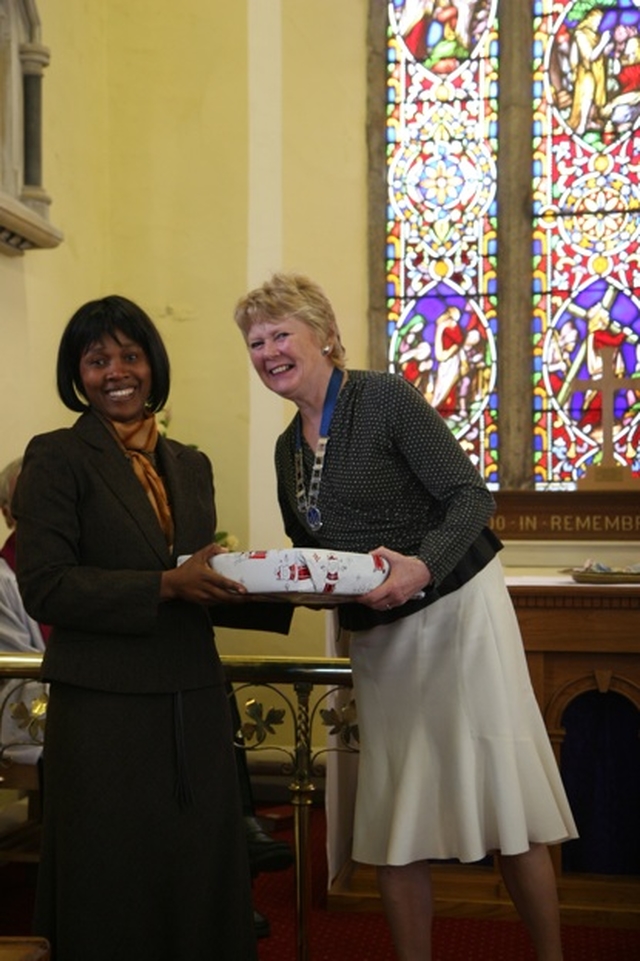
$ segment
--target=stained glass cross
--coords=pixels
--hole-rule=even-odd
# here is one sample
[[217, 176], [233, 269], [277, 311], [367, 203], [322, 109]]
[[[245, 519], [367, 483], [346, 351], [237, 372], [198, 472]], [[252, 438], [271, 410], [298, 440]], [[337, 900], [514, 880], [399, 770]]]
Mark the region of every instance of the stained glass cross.
[[614, 360], [617, 349], [611, 346], [603, 346], [599, 351], [602, 361], [602, 371], [601, 376], [587, 379], [578, 379], [573, 381], [570, 388], [571, 392], [578, 390], [592, 390], [602, 394], [602, 467], [611, 467], [616, 465], [613, 443], [615, 394], [622, 389], [627, 389], [640, 394], [640, 378], [626, 377], [617, 377], [615, 373]]

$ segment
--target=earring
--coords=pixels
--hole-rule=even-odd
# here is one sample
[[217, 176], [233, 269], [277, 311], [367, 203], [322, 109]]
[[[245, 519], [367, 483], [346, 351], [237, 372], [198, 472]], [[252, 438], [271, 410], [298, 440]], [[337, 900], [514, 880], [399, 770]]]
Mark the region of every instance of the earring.
[[323, 356], [326, 356], [331, 352], [332, 348], [330, 345], [326, 345], [326, 346], [322, 348], [321, 352]]

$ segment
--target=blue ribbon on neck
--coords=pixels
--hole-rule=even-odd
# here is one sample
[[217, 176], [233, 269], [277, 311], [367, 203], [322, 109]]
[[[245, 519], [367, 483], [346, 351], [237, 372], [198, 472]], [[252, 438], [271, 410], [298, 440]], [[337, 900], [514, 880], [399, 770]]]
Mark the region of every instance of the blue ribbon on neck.
[[[323, 404], [320, 432], [320, 437], [328, 437], [330, 426], [343, 378], [343, 371], [335, 366], [331, 375]], [[298, 414], [296, 425], [296, 446], [299, 450], [302, 446], [301, 423], [301, 416]]]

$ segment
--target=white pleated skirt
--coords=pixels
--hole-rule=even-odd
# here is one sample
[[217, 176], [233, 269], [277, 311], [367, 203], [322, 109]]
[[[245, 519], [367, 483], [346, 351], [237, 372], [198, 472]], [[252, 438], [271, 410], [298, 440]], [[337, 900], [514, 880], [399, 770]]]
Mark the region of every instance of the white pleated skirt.
[[467, 584], [408, 618], [353, 635], [350, 649], [360, 735], [360, 753], [354, 829], [353, 859], [362, 863], [400, 865], [423, 859], [454, 859], [473, 863], [494, 850], [509, 856], [527, 851], [532, 842], [556, 843], [578, 836], [548, 736], [531, 685], [519, 627], [497, 557]]

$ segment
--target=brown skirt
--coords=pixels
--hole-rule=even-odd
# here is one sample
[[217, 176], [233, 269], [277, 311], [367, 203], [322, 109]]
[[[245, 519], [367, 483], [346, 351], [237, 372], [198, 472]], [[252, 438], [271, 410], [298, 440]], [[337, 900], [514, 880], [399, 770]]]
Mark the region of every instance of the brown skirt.
[[51, 940], [54, 961], [252, 961], [257, 958], [245, 837], [242, 823], [228, 704], [224, 688], [219, 686], [172, 694], [116, 694], [51, 683], [44, 752], [44, 822], [34, 932]]

